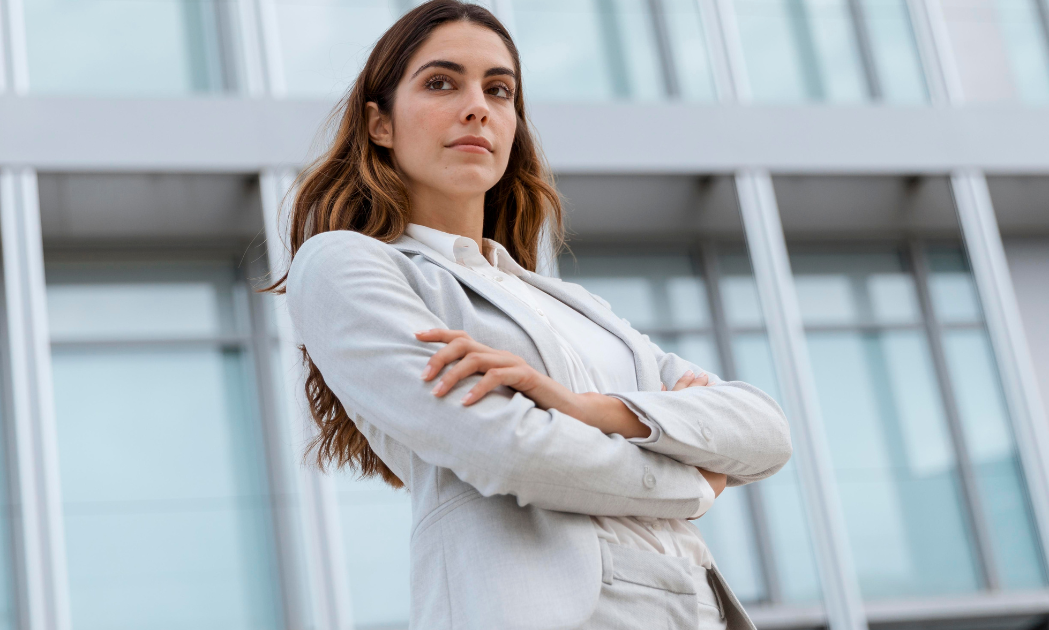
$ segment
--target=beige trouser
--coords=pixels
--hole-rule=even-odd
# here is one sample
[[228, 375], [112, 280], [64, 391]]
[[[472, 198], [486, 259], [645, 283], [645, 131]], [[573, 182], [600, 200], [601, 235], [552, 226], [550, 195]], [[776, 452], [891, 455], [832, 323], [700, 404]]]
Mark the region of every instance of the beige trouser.
[[690, 563], [686, 559], [628, 548], [601, 540], [602, 564], [602, 589], [594, 614], [581, 630], [727, 630], [727, 624], [721, 603], [713, 588], [708, 570]]

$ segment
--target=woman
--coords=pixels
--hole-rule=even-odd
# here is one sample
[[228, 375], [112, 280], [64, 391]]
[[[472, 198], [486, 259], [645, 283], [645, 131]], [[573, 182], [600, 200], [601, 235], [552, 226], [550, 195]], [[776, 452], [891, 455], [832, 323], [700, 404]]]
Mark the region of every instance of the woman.
[[688, 519], [702, 516], [722, 488], [766, 478], [784, 465], [792, 452], [787, 424], [777, 404], [751, 385], [722, 381], [652, 343], [611, 312], [608, 303], [577, 285], [534, 274], [544, 224], [560, 243], [562, 210], [526, 123], [518, 53], [506, 30], [486, 9], [454, 0], [433, 0], [407, 13], [379, 40], [347, 98], [332, 148], [301, 177], [290, 223], [291, 267], [281, 280], [308, 370], [306, 393], [319, 433], [315, 444], [319, 464], [345, 465], [412, 491], [411, 626], [419, 629], [598, 628], [753, 628]]

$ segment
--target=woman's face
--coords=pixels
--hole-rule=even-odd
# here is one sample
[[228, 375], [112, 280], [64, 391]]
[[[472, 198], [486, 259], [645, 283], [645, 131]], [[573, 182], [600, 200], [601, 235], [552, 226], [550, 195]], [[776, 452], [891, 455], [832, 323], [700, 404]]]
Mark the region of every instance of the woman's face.
[[452, 22], [439, 26], [412, 57], [395, 93], [391, 117], [380, 116], [374, 104], [369, 103], [369, 131], [374, 142], [391, 149], [397, 167], [415, 192], [435, 192], [447, 197], [466, 198], [482, 195], [499, 181], [506, 169], [516, 129], [517, 116], [514, 107], [516, 79], [512, 57], [500, 37], [493, 31], [470, 22]]

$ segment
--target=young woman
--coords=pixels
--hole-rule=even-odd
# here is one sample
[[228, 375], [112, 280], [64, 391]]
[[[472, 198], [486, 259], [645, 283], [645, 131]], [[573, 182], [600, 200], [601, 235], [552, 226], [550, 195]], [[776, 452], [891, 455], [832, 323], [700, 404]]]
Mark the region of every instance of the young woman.
[[766, 478], [791, 457], [789, 430], [781, 410], [766, 394], [742, 382], [726, 382], [656, 345], [613, 314], [607, 303], [581, 286], [534, 274], [544, 227], [561, 243], [561, 207], [527, 125], [518, 53], [507, 31], [486, 9], [454, 0], [433, 0], [407, 13], [379, 40], [345, 102], [334, 144], [300, 179], [290, 221], [291, 267], [274, 288], [284, 291], [308, 371], [305, 394], [320, 432], [315, 443], [319, 465], [346, 466], [412, 492], [411, 627], [421, 629], [601, 628], [754, 629], [689, 520], [702, 516], [723, 488]]

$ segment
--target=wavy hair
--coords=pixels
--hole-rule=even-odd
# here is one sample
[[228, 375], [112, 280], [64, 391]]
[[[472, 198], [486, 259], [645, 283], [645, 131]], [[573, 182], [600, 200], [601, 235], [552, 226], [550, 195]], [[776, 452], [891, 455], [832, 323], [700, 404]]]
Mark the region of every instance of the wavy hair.
[[[490, 11], [480, 6], [456, 0], [431, 0], [406, 13], [380, 37], [351, 89], [333, 111], [328, 124], [337, 126], [331, 146], [297, 176], [288, 224], [290, 261], [309, 237], [333, 230], [352, 230], [388, 243], [400, 237], [410, 220], [411, 206], [406, 186], [387, 149], [371, 142], [367, 127], [366, 104], [373, 101], [384, 115], [392, 114], [394, 93], [407, 68], [408, 61], [439, 25], [459, 20], [486, 27], [500, 36], [512, 57], [518, 85], [513, 98], [518, 123], [506, 170], [497, 184], [485, 193], [483, 235], [501, 243], [522, 267], [534, 271], [538, 262], [540, 241], [545, 225], [556, 254], [564, 244], [563, 210], [560, 199], [527, 120], [520, 82], [520, 55], [507, 30]], [[306, 371], [305, 396], [318, 432], [305, 451], [307, 459], [314, 450], [317, 467], [347, 467], [365, 477], [379, 476], [392, 487], [403, 487], [402, 481], [376, 455], [303, 346], [299, 346]], [[280, 279], [260, 291], [284, 293], [288, 274], [286, 269]]]

